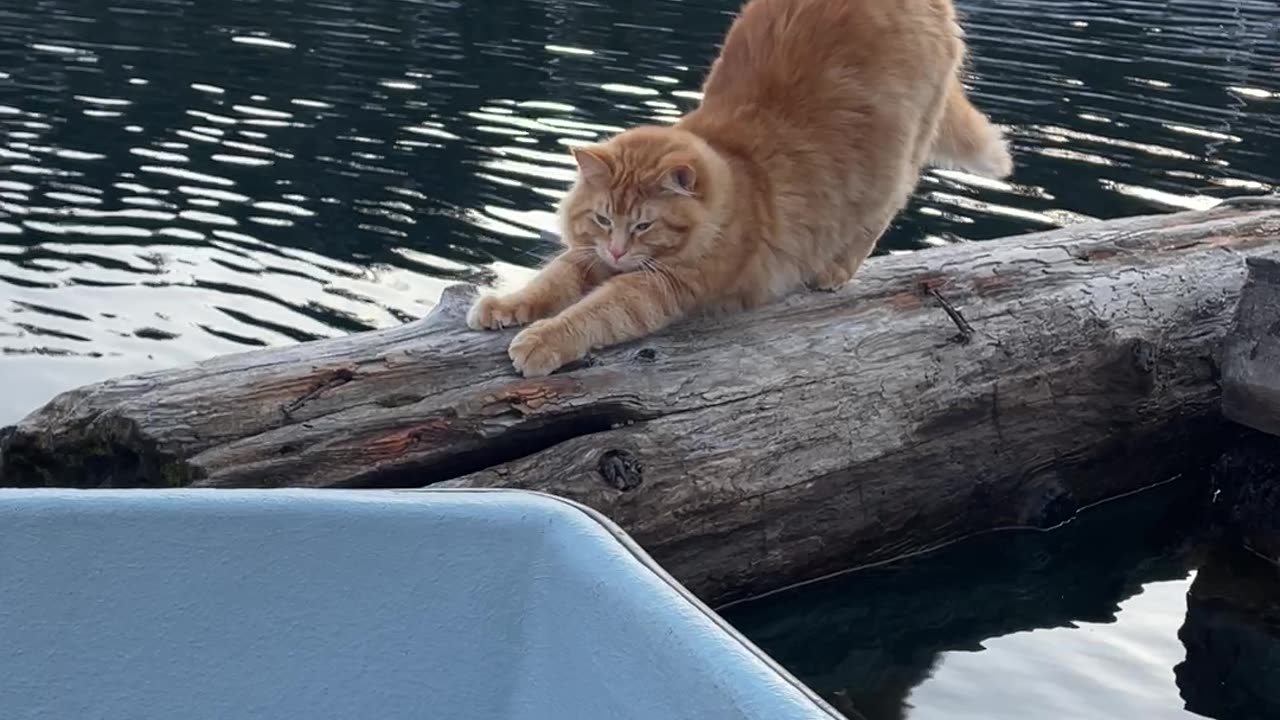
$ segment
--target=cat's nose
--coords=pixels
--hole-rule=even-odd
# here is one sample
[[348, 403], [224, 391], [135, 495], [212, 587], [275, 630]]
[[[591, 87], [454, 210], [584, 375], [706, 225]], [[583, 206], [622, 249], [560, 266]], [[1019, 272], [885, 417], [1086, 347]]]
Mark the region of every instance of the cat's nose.
[[609, 254], [611, 255], [614, 260], [619, 260], [626, 253], [626, 249], [610, 246], [608, 249]]

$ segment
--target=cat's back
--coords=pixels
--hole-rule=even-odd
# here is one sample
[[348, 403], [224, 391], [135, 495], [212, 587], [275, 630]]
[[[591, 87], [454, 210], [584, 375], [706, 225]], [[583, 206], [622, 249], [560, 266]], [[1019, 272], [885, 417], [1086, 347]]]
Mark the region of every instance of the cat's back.
[[722, 51], [704, 85], [704, 104], [728, 103], [793, 107], [799, 112], [830, 91], [843, 91], [842, 85], [867, 85], [887, 78], [899, 83], [912, 81], [933, 68], [928, 62], [933, 52], [945, 52], [956, 33], [955, 15], [951, 0], [753, 0], [745, 6], [728, 33]]
[[836, 287], [853, 273], [912, 191], [964, 47], [950, 0], [751, 0], [735, 20], [703, 87], [703, 102], [678, 123], [734, 162], [735, 179], [743, 180], [733, 217], [744, 218], [737, 253], [758, 259], [754, 273], [744, 273], [738, 284], [750, 304], [763, 297], [774, 297], [804, 281], [818, 287]]

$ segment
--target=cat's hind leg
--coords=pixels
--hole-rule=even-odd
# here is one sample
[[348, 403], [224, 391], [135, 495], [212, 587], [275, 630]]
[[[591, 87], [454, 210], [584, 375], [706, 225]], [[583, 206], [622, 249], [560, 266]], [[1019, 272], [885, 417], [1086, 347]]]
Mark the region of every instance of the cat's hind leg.
[[1013, 161], [1001, 130], [970, 102], [958, 77], [953, 76], [950, 81], [942, 115], [929, 152], [928, 163], [936, 167], [960, 170], [995, 179], [1003, 179], [1013, 172]]

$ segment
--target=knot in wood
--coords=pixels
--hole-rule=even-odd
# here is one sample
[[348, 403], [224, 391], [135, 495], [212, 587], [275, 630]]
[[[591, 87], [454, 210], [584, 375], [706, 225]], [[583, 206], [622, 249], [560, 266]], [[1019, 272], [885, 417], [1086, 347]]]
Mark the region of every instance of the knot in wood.
[[597, 468], [598, 472], [606, 484], [622, 492], [628, 492], [640, 486], [643, 482], [643, 473], [641, 465], [630, 452], [623, 450], [608, 450], [601, 455]]
[[639, 350], [634, 354], [634, 359], [639, 362], [644, 363], [652, 363], [656, 361], [658, 357], [658, 353], [656, 349], [647, 347]]

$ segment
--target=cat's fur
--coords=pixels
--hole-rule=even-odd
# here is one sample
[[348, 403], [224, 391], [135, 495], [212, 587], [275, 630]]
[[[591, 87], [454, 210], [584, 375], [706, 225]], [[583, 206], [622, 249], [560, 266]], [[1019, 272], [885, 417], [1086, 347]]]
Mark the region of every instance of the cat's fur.
[[502, 297], [484, 296], [472, 308], [467, 321], [474, 328], [494, 329], [533, 322], [509, 346], [515, 368], [527, 376], [542, 376], [584, 356], [589, 350], [642, 337], [694, 312], [736, 310], [769, 302], [799, 288], [835, 289], [849, 281], [913, 191], [926, 162], [998, 178], [1010, 174], [1013, 165], [1000, 132], [968, 101], [958, 76], [965, 49], [951, 0], [751, 0], [734, 23], [704, 85], [702, 105], [672, 126], [643, 126], [626, 131], [600, 145], [575, 150], [579, 178], [561, 205], [562, 238], [568, 247], [521, 290]]

